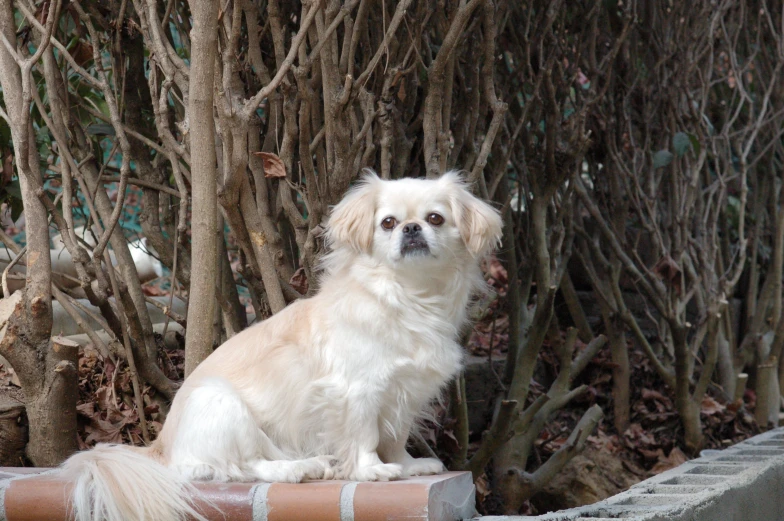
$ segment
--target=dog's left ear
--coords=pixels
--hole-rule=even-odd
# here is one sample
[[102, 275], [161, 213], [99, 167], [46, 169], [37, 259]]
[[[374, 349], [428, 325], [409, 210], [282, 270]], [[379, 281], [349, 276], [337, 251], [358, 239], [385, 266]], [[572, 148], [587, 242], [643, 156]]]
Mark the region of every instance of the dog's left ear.
[[341, 201], [333, 209], [328, 220], [326, 235], [328, 241], [333, 248], [340, 245], [349, 247], [358, 253], [370, 253], [372, 246], [376, 200], [380, 179], [373, 171], [367, 171], [361, 181], [347, 193]]
[[455, 172], [447, 172], [438, 181], [451, 186], [453, 191], [452, 200], [452, 210], [459, 230], [469, 252], [475, 257], [482, 257], [490, 252], [499, 245], [502, 235], [502, 220], [497, 210], [471, 193], [462, 177]]

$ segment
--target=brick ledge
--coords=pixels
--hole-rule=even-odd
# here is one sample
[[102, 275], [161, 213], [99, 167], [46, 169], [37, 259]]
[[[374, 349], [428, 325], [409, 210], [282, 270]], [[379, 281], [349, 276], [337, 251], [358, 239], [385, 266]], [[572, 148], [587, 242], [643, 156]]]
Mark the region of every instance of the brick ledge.
[[[205, 498], [220, 509], [199, 508], [209, 520], [224, 521], [454, 521], [472, 518], [475, 514], [475, 491], [470, 472], [448, 472], [441, 475], [409, 478], [390, 482], [315, 481], [297, 484], [279, 483], [195, 483]], [[43, 468], [0, 468], [0, 521], [68, 521], [66, 508], [69, 483], [57, 477]]]

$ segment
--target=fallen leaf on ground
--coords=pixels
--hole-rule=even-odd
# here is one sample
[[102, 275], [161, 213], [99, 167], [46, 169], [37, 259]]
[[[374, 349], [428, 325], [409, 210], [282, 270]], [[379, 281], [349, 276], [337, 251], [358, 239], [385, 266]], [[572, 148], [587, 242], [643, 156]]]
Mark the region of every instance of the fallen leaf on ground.
[[663, 452], [658, 461], [651, 471], [657, 474], [680, 465], [688, 460], [687, 456], [677, 447], [674, 447], [670, 452], [669, 456], [665, 457], [663, 456]]
[[703, 399], [701, 405], [701, 414], [710, 416], [716, 414], [723, 412], [727, 407], [718, 402], [710, 396], [706, 395]]

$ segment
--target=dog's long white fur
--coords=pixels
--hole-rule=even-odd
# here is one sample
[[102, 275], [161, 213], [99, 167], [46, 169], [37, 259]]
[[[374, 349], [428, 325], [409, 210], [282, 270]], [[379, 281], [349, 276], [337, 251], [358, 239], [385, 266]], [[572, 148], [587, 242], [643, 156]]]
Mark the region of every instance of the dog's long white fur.
[[[365, 481], [441, 472], [444, 466], [436, 459], [413, 459], [404, 447], [415, 420], [461, 367], [462, 351], [456, 340], [465, 320], [470, 297], [484, 285], [478, 261], [500, 241], [501, 219], [493, 208], [471, 195], [458, 175], [449, 173], [437, 180], [383, 181], [371, 173], [333, 209], [325, 235], [332, 252], [325, 256], [320, 291], [311, 298], [299, 300], [269, 319], [242, 332], [223, 344], [189, 376], [175, 397], [163, 431], [148, 449], [104, 444], [71, 457], [62, 467], [67, 477], [76, 481], [71, 502], [77, 521], [167, 521], [201, 517], [194, 510], [190, 480], [299, 482], [304, 479], [334, 478]], [[403, 225], [418, 224], [427, 247], [410, 254], [403, 252]], [[382, 219], [393, 216], [397, 225], [392, 231], [381, 226]], [[444, 224], [428, 218], [432, 212], [443, 216]]]

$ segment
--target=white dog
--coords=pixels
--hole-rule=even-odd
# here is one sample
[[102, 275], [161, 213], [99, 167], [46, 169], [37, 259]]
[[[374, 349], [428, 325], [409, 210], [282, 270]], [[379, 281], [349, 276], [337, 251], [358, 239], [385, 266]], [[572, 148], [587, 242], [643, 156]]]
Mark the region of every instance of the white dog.
[[78, 520], [143, 520], [168, 521], [197, 515], [190, 504], [188, 480], [298, 482], [304, 479], [386, 480], [442, 472], [445, 466], [437, 459], [413, 459], [405, 449], [410, 430], [423, 411], [461, 367], [462, 351], [456, 340], [465, 320], [470, 297], [484, 284], [478, 261], [499, 243], [502, 223], [497, 211], [471, 194], [457, 174], [449, 173], [437, 180], [404, 179], [386, 182], [371, 173], [333, 209], [325, 235], [332, 251], [324, 258], [320, 292], [312, 298], [299, 300], [269, 319], [234, 336], [211, 355], [189, 376], [175, 397], [166, 424], [156, 441], [148, 449], [106, 444], [76, 455], [64, 463], [65, 475], [76, 482], [72, 502]]

